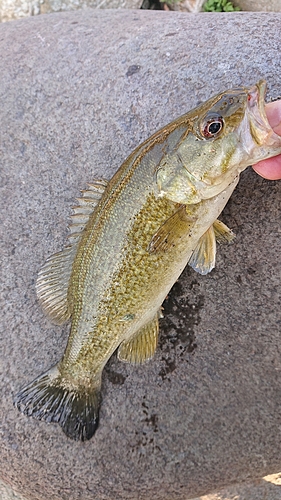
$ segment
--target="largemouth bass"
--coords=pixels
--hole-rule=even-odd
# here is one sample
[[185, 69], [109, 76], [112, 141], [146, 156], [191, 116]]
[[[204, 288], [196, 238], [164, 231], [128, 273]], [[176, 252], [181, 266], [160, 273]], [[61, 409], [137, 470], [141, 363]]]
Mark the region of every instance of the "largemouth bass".
[[281, 153], [281, 137], [275, 134], [269, 124], [264, 110], [265, 82], [261, 81], [250, 88], [235, 88], [221, 93], [164, 127], [143, 143], [128, 157], [110, 181], [94, 181], [82, 195], [74, 211], [69, 244], [64, 250], [50, 257], [38, 274], [37, 293], [44, 311], [54, 322], [62, 324], [71, 318], [71, 329], [67, 346], [61, 361], [21, 390], [15, 397], [15, 404], [23, 413], [45, 421], [59, 423], [67, 436], [76, 440], [86, 440], [92, 437], [98, 425], [102, 370], [110, 357], [118, 348], [118, 358], [124, 362], [141, 363], [151, 358], [156, 350], [159, 329], [158, 319], [161, 314], [161, 305], [172, 286], [188, 263], [199, 273], [206, 274], [215, 266], [216, 240], [230, 241], [234, 234], [217, 219], [237, 184], [240, 172], [249, 165]]

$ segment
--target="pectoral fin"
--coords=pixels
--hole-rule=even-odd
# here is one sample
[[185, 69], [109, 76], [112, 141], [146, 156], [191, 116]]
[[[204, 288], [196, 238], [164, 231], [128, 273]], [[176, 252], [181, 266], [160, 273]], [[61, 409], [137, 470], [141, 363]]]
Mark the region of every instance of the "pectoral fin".
[[184, 233], [189, 231], [194, 222], [192, 218], [186, 213], [186, 209], [185, 205], [181, 205], [179, 209], [170, 217], [169, 217], [153, 236], [150, 242], [148, 249], [149, 253], [155, 253], [160, 251], [164, 252], [175, 246]]
[[188, 263], [195, 271], [203, 275], [207, 274], [215, 267], [216, 247], [216, 242], [214, 229], [212, 225], [201, 237], [198, 242], [196, 246]]
[[155, 352], [157, 346], [158, 336], [159, 331], [158, 314], [154, 319], [141, 328], [135, 335], [132, 339], [122, 342], [119, 348], [118, 352], [118, 356], [119, 360], [135, 364], [140, 364], [152, 358]]

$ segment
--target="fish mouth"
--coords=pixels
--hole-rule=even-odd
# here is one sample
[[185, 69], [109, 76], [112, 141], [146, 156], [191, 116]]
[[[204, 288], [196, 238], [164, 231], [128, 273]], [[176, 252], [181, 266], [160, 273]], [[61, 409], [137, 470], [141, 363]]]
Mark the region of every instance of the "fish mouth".
[[265, 80], [260, 80], [259, 82], [248, 90], [247, 97], [247, 112], [249, 120], [251, 134], [254, 141], [258, 146], [275, 146], [280, 147], [280, 136], [275, 133], [269, 123], [265, 110], [265, 99], [267, 87]]

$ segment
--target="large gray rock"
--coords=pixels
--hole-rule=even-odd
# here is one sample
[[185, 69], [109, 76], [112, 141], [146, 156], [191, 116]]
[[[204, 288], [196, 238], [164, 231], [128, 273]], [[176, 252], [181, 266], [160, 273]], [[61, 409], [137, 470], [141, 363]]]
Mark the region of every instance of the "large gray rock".
[[212, 493], [202, 497], [192, 500], [280, 500], [281, 496], [281, 475], [279, 474], [267, 476], [263, 479], [259, 479], [249, 482], [248, 481], [238, 485], [233, 485], [223, 489], [218, 492]]
[[121, 500], [129, 499], [182, 500], [203, 494], [225, 485], [281, 470], [280, 351], [280, 261], [278, 233], [280, 218], [280, 183], [265, 181], [248, 168], [223, 214], [223, 220], [238, 234], [234, 244], [219, 248], [216, 270], [203, 278], [187, 268], [164, 304], [165, 317], [161, 322], [160, 344], [154, 359], [145, 366], [137, 367], [122, 364], [113, 356], [104, 373], [100, 427], [91, 442], [79, 443], [69, 440], [58, 426], [32, 420], [20, 414], [12, 405], [12, 398], [21, 386], [59, 360], [67, 340], [68, 328], [55, 327], [44, 316], [36, 300], [34, 284], [38, 270], [47, 256], [61, 248], [65, 240], [67, 217], [80, 188], [97, 176], [110, 177], [133, 148], [158, 128], [218, 91], [235, 85], [250, 84], [262, 77], [267, 79], [271, 96], [281, 94], [279, 48], [281, 14], [199, 15], [142, 11], [88, 11], [41, 16], [0, 26], [0, 81], [2, 253], [1, 328], [3, 345], [1, 444], [2, 479], [31, 500]]
[[239, 6], [243, 11], [253, 11], [274, 12], [280, 12], [281, 10], [281, 0], [269, 0], [271, 1], [265, 0], [232, 0], [232, 2], [235, 6]]
[[0, 22], [5, 22], [26, 17], [42, 14], [64, 11], [69, 11], [88, 8], [103, 9], [107, 8], [108, 9], [124, 8], [139, 9], [142, 3], [142, 0], [0, 0]]

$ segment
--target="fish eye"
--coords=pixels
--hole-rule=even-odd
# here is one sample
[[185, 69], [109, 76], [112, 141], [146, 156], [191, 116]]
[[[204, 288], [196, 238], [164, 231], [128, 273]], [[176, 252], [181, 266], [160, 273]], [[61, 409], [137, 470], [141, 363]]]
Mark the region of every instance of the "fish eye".
[[204, 120], [201, 126], [201, 132], [204, 137], [208, 139], [217, 136], [221, 131], [223, 127], [224, 123], [223, 118], [219, 115], [214, 117], [210, 117]]

